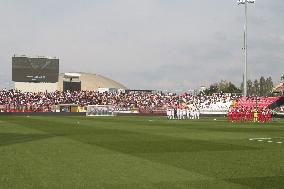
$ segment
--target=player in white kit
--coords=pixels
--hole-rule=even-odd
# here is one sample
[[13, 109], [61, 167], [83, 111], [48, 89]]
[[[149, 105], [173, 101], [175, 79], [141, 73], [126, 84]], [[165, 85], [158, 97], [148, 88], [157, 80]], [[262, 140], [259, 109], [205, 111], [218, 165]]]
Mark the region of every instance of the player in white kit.
[[198, 108], [196, 110], [196, 118], [199, 119], [200, 117], [200, 112]]
[[180, 108], [177, 108], [177, 119], [180, 119], [181, 117], [181, 112]]
[[182, 109], [182, 115], [183, 113], [182, 118], [183, 119], [185, 119], [187, 114], [187, 112], [185, 108]]
[[190, 109], [188, 108], [187, 107], [186, 112], [187, 119], [190, 119]]
[[171, 119], [171, 109], [169, 107], [166, 112], [167, 116], [167, 119]]

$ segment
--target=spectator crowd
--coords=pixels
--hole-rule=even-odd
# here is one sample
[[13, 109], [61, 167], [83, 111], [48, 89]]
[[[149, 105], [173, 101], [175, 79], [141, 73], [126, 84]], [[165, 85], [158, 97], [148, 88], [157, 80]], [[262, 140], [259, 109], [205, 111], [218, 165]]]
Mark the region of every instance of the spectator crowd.
[[153, 110], [158, 109], [165, 110], [169, 108], [174, 108], [188, 106], [194, 107], [195, 109], [202, 110], [207, 110], [228, 111], [232, 102], [237, 97], [231, 94], [220, 93], [209, 96], [202, 93], [195, 95], [186, 93], [180, 94], [156, 92], [142, 92], [132, 91], [124, 93], [120, 92], [115, 93], [109, 92], [100, 93], [95, 91], [80, 91], [68, 92], [70, 91], [63, 92], [59, 91], [51, 92], [40, 92], [36, 93], [30, 92], [22, 92], [15, 90], [0, 90], [0, 106], [2, 111], [11, 112], [9, 111], [16, 112], [49, 112], [53, 111], [55, 106], [62, 104], [75, 104], [82, 107], [85, 107], [89, 105], [111, 105], [118, 109], [137, 109], [142, 111], [145, 110]]

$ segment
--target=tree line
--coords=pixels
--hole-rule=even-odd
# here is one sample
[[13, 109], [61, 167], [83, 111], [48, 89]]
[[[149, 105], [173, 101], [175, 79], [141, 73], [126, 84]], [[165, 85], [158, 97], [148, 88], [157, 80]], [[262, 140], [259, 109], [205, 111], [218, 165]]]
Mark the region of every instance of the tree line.
[[[250, 96], [271, 96], [274, 85], [271, 77], [266, 78], [262, 76], [258, 79], [252, 80], [248, 80], [247, 83], [247, 94]], [[243, 83], [238, 87], [230, 81], [222, 80], [221, 81], [217, 83], [211, 84], [209, 88], [205, 89], [203, 92], [208, 95], [215, 93], [223, 92], [226, 93], [232, 93], [241, 94], [243, 90]], [[283, 81], [284, 83], [284, 75], [280, 77], [282, 83]]]

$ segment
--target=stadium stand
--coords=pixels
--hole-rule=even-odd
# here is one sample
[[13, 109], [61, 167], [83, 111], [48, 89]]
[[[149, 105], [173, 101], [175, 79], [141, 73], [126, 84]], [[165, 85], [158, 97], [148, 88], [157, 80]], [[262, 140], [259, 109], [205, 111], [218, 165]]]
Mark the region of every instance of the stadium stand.
[[94, 91], [77, 91], [71, 92], [67, 91], [45, 92], [31, 93], [33, 92], [22, 92], [15, 90], [0, 90], [0, 105], [3, 105], [2, 111], [15, 112], [46, 112], [55, 111], [60, 104], [75, 104], [81, 107], [85, 107], [88, 105], [112, 105], [116, 107], [116, 109], [129, 110], [137, 109], [141, 112], [165, 112], [166, 109], [170, 107], [178, 107], [191, 105], [198, 109], [217, 110], [228, 110], [231, 102], [235, 97], [228, 94], [215, 94], [211, 96], [207, 96], [202, 94], [198, 95], [191, 95], [186, 93], [179, 95], [172, 93], [168, 93], [136, 92], [129, 92], [125, 93], [119, 92], [106, 92], [102, 93]]
[[272, 116], [276, 115], [276, 111], [279, 113], [284, 104], [284, 97], [239, 97], [233, 104], [228, 112], [228, 121], [232, 121], [232, 122], [236, 121], [247, 122], [269, 122], [272, 120]]
[[113, 105], [117, 111], [134, 111], [144, 113], [164, 114], [168, 108], [179, 108], [183, 109], [188, 108], [195, 108], [203, 114], [214, 112], [219, 112], [225, 115], [233, 105], [234, 107], [251, 108], [255, 107], [256, 105], [260, 108], [266, 107], [278, 101], [279, 97], [256, 98], [254, 97], [240, 98], [237, 96], [231, 94], [221, 93], [214, 94], [210, 96], [201, 93], [196, 95], [185, 93], [179, 95], [174, 93], [150, 92], [137, 91], [121, 92], [109, 92], [87, 91], [74, 91], [36, 92], [22, 92], [15, 90], [0, 90], [0, 111], [5, 112], [56, 112], [64, 109], [69, 106], [73, 111], [85, 111], [88, 105]]
[[284, 88], [284, 83], [281, 83], [279, 84], [275, 87], [274, 87], [273, 91], [276, 92], [282, 92], [283, 94]]
[[279, 97], [242, 97], [237, 100], [237, 102], [236, 106], [239, 107], [253, 108], [254, 107], [263, 108], [267, 108], [267, 107], [275, 102], [281, 98]]

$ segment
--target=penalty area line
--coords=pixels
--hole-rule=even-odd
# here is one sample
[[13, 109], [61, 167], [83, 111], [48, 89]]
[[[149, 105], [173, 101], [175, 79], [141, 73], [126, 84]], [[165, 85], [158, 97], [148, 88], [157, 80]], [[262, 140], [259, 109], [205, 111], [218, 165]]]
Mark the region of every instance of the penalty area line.
[[269, 140], [273, 138], [271, 138], [251, 138], [248, 140]]

